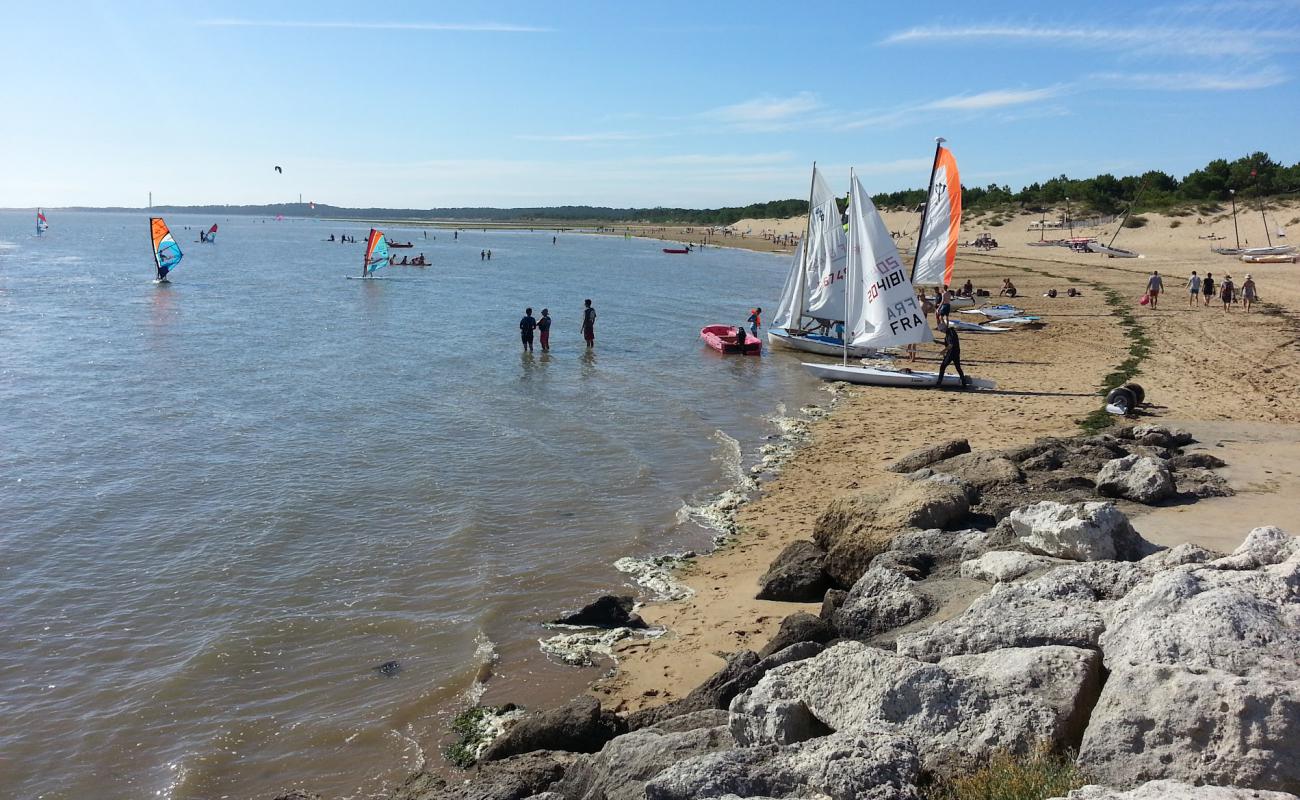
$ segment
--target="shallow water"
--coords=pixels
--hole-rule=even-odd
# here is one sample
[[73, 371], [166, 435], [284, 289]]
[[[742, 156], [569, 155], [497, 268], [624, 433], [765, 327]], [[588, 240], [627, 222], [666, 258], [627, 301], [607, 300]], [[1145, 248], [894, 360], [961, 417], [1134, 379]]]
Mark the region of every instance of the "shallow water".
[[[447, 714], [475, 697], [490, 670], [492, 692], [535, 701], [573, 691], [593, 674], [554, 663], [540, 652], [541, 621], [605, 590], [631, 590], [614, 560], [707, 546], [709, 532], [680, 511], [730, 488], [775, 430], [774, 414], [826, 396], [789, 355], [723, 358], [701, 346], [696, 334], [703, 323], [740, 323], [755, 302], [774, 310], [789, 258], [726, 250], [669, 257], [658, 242], [546, 232], [433, 231], [390, 230], [431, 258], [430, 269], [389, 268], [387, 281], [356, 282], [365, 231], [359, 224], [172, 216], [168, 220], [186, 254], [170, 285], [153, 285], [145, 215], [52, 213], [46, 238], [34, 238], [30, 213], [0, 212], [0, 403], [8, 410], [0, 429], [0, 797], [250, 797], [301, 784], [331, 796], [368, 797], [433, 753]], [[525, 304], [553, 310], [553, 353], [520, 355], [516, 323]], [[599, 312], [597, 348], [587, 353], [578, 332], [582, 298], [592, 297]], [[222, 226], [216, 245], [193, 242], [213, 220]], [[372, 667], [400, 660], [401, 671], [387, 678]], [[322, 241], [346, 230], [358, 244]]]

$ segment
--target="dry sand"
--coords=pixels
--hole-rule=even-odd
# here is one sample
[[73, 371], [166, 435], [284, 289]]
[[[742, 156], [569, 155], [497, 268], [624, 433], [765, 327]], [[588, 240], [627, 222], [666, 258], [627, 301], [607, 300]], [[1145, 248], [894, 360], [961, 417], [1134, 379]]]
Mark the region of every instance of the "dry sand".
[[[671, 632], [658, 640], [634, 642], [620, 649], [617, 673], [592, 688], [607, 707], [626, 712], [681, 697], [722, 665], [722, 653], [763, 646], [786, 615], [812, 606], [754, 600], [757, 580], [777, 553], [792, 541], [809, 538], [813, 523], [829, 500], [844, 492], [889, 478], [884, 469], [897, 455], [938, 439], [964, 435], [977, 450], [1078, 432], [1077, 421], [1100, 406], [1097, 391], [1105, 376], [1127, 357], [1128, 341], [1096, 283], [1132, 298], [1139, 322], [1154, 344], [1136, 379], [1146, 387], [1152, 420], [1185, 426], [1231, 465], [1224, 473], [1239, 495], [1154, 510], [1135, 519], [1137, 529], [1163, 545], [1191, 541], [1222, 549], [1234, 548], [1254, 525], [1273, 524], [1300, 531], [1300, 300], [1300, 265], [1249, 265], [1210, 252], [1210, 231], [1233, 242], [1231, 218], [1147, 216], [1147, 227], [1123, 230], [1115, 245], [1145, 253], [1143, 259], [1118, 259], [1027, 245], [1040, 237], [1026, 230], [1036, 215], [1021, 215], [993, 228], [975, 220], [962, 231], [966, 241], [987, 230], [1002, 246], [988, 255], [965, 247], [959, 251], [954, 280], [994, 290], [1010, 276], [1023, 294], [1016, 303], [1050, 322], [1043, 330], [963, 337], [964, 361], [971, 373], [998, 381], [998, 392], [974, 393], [856, 388], [834, 414], [816, 424], [811, 441], [738, 517], [742, 532], [733, 543], [687, 568], [682, 577], [698, 593], [690, 600], [647, 606], [641, 616]], [[1265, 306], [1252, 314], [1188, 305], [1184, 279], [1192, 270], [1241, 280], [1253, 273]], [[1153, 269], [1166, 276], [1167, 293], [1156, 311], [1135, 305]], [[739, 230], [799, 230], [803, 220], [748, 220]], [[1258, 212], [1239, 221], [1252, 246], [1265, 243]], [[915, 233], [917, 214], [885, 213], [891, 230]], [[1270, 213], [1286, 226], [1299, 213], [1294, 207]], [[1081, 298], [1063, 297], [1070, 284], [1083, 288]], [[898, 246], [908, 254], [913, 242], [905, 235]], [[1110, 237], [1110, 229], [1075, 233]], [[1056, 287], [1062, 296], [1050, 300], [1042, 294]], [[784, 351], [766, 357], [801, 358]]]

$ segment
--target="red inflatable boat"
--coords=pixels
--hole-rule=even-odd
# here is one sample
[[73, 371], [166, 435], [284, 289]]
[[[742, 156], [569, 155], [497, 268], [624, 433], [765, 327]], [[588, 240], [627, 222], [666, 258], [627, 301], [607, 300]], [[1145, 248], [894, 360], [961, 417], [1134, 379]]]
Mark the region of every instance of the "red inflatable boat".
[[743, 343], [737, 341], [737, 328], [733, 326], [721, 325], [710, 325], [701, 329], [701, 337], [708, 346], [724, 354], [742, 353], [748, 355], [761, 355], [762, 341], [745, 332]]
[[689, 253], [689, 249], [683, 248], [662, 248], [663, 253], [672, 254], [685, 254]]

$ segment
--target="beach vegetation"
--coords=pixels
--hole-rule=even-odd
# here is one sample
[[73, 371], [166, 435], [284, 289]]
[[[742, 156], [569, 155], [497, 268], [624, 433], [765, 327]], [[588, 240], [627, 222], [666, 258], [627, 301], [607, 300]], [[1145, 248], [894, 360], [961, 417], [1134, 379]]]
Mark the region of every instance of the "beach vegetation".
[[1170, 220], [1170, 222], [1168, 227], [1172, 229], [1176, 228], [1181, 226], [1181, 220], [1177, 219]]
[[464, 769], [476, 763], [479, 754], [484, 746], [489, 743], [492, 733], [490, 721], [512, 710], [506, 707], [474, 706], [462, 711], [453, 718], [450, 725], [451, 732], [454, 738], [444, 749], [444, 757], [449, 763]]
[[1062, 797], [1087, 783], [1085, 775], [1075, 763], [1071, 754], [1057, 754], [1044, 745], [1027, 754], [1018, 755], [1003, 751], [994, 755], [981, 767], [965, 775], [935, 780], [921, 791], [922, 800], [1043, 800], [1047, 798]]
[[1132, 215], [1125, 220], [1124, 227], [1129, 228], [1140, 228], [1146, 226], [1148, 223], [1148, 219], [1139, 215]]

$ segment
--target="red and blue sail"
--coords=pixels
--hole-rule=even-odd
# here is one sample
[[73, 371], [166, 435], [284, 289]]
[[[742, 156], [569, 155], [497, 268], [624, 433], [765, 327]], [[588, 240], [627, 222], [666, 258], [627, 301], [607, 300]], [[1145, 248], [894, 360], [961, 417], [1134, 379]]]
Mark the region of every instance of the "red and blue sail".
[[363, 267], [363, 277], [371, 275], [376, 271], [389, 263], [389, 246], [382, 231], [372, 228], [367, 241]]
[[172, 269], [178, 265], [182, 258], [182, 252], [163, 219], [159, 218], [150, 218], [151, 236], [156, 266], [158, 280], [164, 280]]
[[36, 235], [41, 236], [49, 227], [46, 218], [41, 209], [38, 209], [36, 217]]

